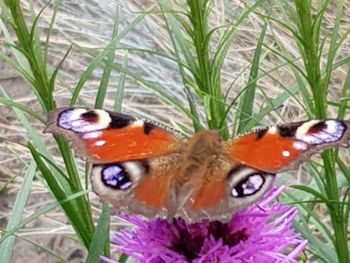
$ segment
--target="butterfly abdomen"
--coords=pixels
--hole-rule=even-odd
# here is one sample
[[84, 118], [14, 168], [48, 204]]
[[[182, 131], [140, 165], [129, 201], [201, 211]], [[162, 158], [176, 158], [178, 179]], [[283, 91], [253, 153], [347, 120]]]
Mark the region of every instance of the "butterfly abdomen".
[[185, 143], [183, 147], [182, 152], [183, 157], [181, 163], [181, 170], [177, 176], [177, 180], [180, 184], [184, 184], [190, 181], [191, 184], [195, 184], [204, 179], [207, 173], [207, 170], [214, 166], [216, 161], [222, 153], [222, 147], [217, 135], [211, 131], [205, 131], [197, 134]]

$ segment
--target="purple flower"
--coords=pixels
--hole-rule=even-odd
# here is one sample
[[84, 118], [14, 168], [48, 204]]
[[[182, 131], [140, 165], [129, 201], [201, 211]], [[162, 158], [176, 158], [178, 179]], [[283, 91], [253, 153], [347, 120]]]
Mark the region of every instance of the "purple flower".
[[[294, 232], [292, 226], [292, 221], [297, 214], [297, 209], [272, 201], [284, 190], [284, 186], [269, 192], [260, 203], [251, 206], [242, 212], [236, 213], [228, 223], [222, 223], [218, 221], [211, 221], [205, 220], [199, 223], [187, 224], [183, 219], [176, 219], [171, 222], [159, 219], [148, 222], [137, 216], [117, 216], [121, 219], [136, 226], [132, 229], [124, 229], [116, 233], [112, 241], [115, 245], [116, 250], [134, 258], [137, 262], [158, 263], [176, 262], [180, 263], [191, 262], [195, 263], [224, 262], [257, 262], [261, 263], [284, 262], [297, 262], [296, 258], [305, 248], [307, 241], [302, 240], [299, 235]], [[104, 258], [105, 262], [113, 262], [112, 260]]]

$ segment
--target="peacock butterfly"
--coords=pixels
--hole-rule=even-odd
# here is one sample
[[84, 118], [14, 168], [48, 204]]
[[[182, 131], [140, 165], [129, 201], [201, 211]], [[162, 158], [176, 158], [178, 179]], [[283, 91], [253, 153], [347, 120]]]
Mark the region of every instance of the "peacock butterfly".
[[150, 218], [158, 217], [170, 219], [179, 216], [190, 222], [196, 222], [206, 218], [225, 221], [231, 218], [232, 214], [259, 200], [270, 189], [276, 173], [295, 168], [314, 154], [328, 148], [340, 146], [349, 146], [350, 133], [348, 129], [350, 122], [332, 119], [297, 122], [258, 130], [227, 141], [221, 141], [216, 133], [212, 131], [199, 132], [190, 138], [182, 139], [173, 132], [151, 121], [138, 119], [123, 114], [103, 110], [82, 108], [61, 108], [50, 113], [46, 131], [63, 136], [69, 141], [78, 154], [94, 164], [91, 177], [92, 188], [103, 200], [111, 203], [116, 210], [132, 214], [140, 214]]

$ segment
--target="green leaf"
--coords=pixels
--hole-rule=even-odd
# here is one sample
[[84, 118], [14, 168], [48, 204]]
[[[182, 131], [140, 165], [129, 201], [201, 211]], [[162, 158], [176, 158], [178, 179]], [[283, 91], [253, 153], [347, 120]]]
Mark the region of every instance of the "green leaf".
[[[6, 231], [10, 230], [20, 223], [25, 207], [26, 202], [28, 198], [32, 186], [32, 182], [35, 174], [36, 168], [35, 162], [33, 160], [30, 164], [24, 177], [24, 179], [20, 189], [18, 193], [10, 215], [9, 220], [7, 224]], [[0, 262], [4, 263], [11, 262], [12, 253], [14, 249], [15, 236], [11, 236], [3, 242], [0, 246]]]
[[110, 214], [110, 210], [107, 204], [103, 204], [102, 211], [95, 231], [89, 248], [89, 252], [87, 258], [85, 262], [88, 263], [92, 263], [99, 262], [101, 254], [102, 255], [103, 255], [103, 251], [106, 244], [109, 244], [109, 232]]
[[251, 68], [249, 77], [248, 81], [251, 83], [247, 85], [244, 93], [242, 94], [240, 102], [240, 110], [238, 120], [238, 126], [237, 131], [239, 134], [244, 132], [244, 127], [248, 124], [253, 112], [253, 107], [255, 100], [255, 96], [257, 85], [256, 81], [258, 77], [260, 61], [261, 53], [267, 27], [267, 21], [265, 21], [258, 42], [255, 52], [253, 60], [251, 64]]
[[[118, 86], [116, 93], [116, 95], [114, 105], [114, 111], [119, 112], [121, 112], [122, 108], [122, 102], [124, 97], [125, 79], [125, 72], [121, 72], [120, 75]], [[127, 68], [128, 58], [128, 53], [126, 53], [123, 63], [122, 67], [125, 68]]]
[[71, 45], [61, 60], [52, 74], [50, 79], [49, 92], [49, 93], [53, 93], [54, 91], [56, 78], [59, 71], [65, 60], [68, 56], [72, 48], [72, 46]]
[[25, 112], [31, 116], [32, 117], [38, 120], [39, 122], [44, 123], [47, 121], [39, 114], [33, 111], [27, 107], [8, 98], [6, 98], [0, 97], [0, 104], [2, 104], [15, 108], [19, 109], [21, 111]]
[[[114, 61], [117, 42], [116, 42], [109, 48], [111, 48], [110, 52], [105, 56], [107, 56], [105, 66], [100, 84], [96, 97], [95, 104], [95, 108], [103, 108], [104, 101], [106, 96], [107, 92], [108, 85], [113, 67], [113, 63]], [[116, 16], [115, 14], [114, 24], [113, 28], [112, 39], [116, 38], [118, 33], [119, 13], [119, 8], [117, 5]]]
[[87, 194], [87, 191], [81, 191], [83, 192], [76, 193], [71, 195], [65, 199], [60, 201], [60, 202], [56, 201], [44, 207], [40, 208], [33, 214], [26, 218], [2, 235], [0, 239], [0, 244], [1, 244], [8, 238], [13, 235], [20, 229], [33, 222], [39, 218], [41, 216], [55, 209], [60, 206], [64, 206], [67, 202], [70, 202]]
[[327, 197], [323, 195], [317, 191], [312, 188], [308, 187], [309, 186], [299, 185], [293, 185], [289, 187], [300, 190], [308, 193], [316, 197], [321, 200], [325, 203], [328, 203], [328, 201]]

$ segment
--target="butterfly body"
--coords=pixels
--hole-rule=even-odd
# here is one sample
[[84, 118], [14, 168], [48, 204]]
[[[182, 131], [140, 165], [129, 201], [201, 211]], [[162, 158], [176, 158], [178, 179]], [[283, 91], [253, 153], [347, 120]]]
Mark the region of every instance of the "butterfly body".
[[226, 221], [236, 212], [260, 199], [270, 188], [276, 173], [294, 168], [313, 154], [334, 146], [347, 146], [349, 141], [348, 122], [335, 120], [315, 121], [308, 121], [277, 126], [259, 130], [232, 140], [222, 141], [215, 131], [203, 131], [190, 138], [184, 139], [177, 136], [173, 132], [147, 120], [139, 120], [127, 115], [100, 110], [91, 110], [83, 108], [62, 108], [51, 113], [46, 131], [65, 136], [79, 155], [84, 156], [94, 164], [91, 178], [93, 190], [104, 200], [112, 204], [115, 209], [123, 212], [143, 215], [149, 218], [159, 217], [168, 218], [181, 217], [190, 222], [196, 222], [206, 218]]

